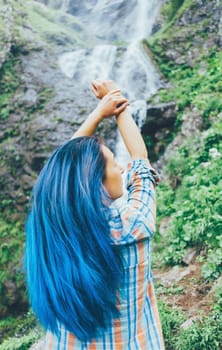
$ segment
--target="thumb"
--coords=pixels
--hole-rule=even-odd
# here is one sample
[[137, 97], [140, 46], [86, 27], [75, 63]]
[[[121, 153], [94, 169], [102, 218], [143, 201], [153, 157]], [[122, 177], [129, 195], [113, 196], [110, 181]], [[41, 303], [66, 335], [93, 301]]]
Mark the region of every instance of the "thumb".
[[91, 85], [91, 89], [93, 93], [97, 98], [99, 95], [97, 88], [94, 84], [93, 86], [93, 82]]

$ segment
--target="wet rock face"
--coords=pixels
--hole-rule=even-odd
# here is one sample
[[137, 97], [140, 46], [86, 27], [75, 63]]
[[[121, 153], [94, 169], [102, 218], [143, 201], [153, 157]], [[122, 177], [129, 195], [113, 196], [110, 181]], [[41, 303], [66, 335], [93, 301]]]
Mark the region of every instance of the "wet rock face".
[[111, 1], [104, 4], [104, 1], [96, 0], [92, 0], [94, 1], [89, 0], [90, 1], [78, 1], [72, 2], [74, 1], [69, 1], [68, 8], [68, 12], [73, 15], [76, 16], [81, 16], [85, 19], [85, 16], [94, 16], [93, 20], [97, 17], [103, 17], [108, 16], [114, 19], [118, 20], [118, 17], [126, 16], [130, 13], [130, 9], [136, 5], [136, 0], [120, 0], [113, 2]]
[[148, 106], [146, 119], [144, 124], [142, 130], [145, 134], [152, 134], [156, 132], [165, 127], [172, 127], [175, 121], [176, 117], [177, 108], [175, 102], [172, 102], [168, 103], [163, 103], [151, 106]]
[[148, 106], [146, 118], [142, 127], [142, 133], [145, 138], [147, 144], [151, 143], [151, 144], [156, 146], [149, 147], [149, 156], [152, 161], [156, 161], [158, 158], [164, 151], [167, 145], [171, 141], [170, 134], [171, 136], [174, 129], [174, 125], [176, 120], [177, 111], [177, 107], [175, 102], [171, 102], [169, 103], [162, 103], [154, 105]]
[[[105, 39], [114, 40], [123, 39], [125, 35], [120, 32], [126, 27], [127, 19], [129, 17], [136, 6], [137, 2], [136, 0], [119, 0], [114, 2], [110, 1], [105, 2], [100, 0], [87, 1], [69, 1], [67, 8], [67, 12], [73, 15], [78, 17], [88, 27], [90, 31], [94, 33], [98, 39]], [[112, 30], [109, 29], [112, 25]]]
[[[174, 154], [176, 149], [184, 144], [187, 138], [195, 135], [202, 130], [203, 126], [203, 122], [202, 117], [200, 111], [194, 108], [195, 109], [190, 110], [188, 113], [183, 115], [182, 122], [180, 130], [174, 138], [173, 141], [166, 146], [164, 154], [158, 159], [155, 165], [157, 169], [161, 172], [161, 171], [169, 158]], [[172, 183], [172, 186], [175, 187], [178, 185], [176, 178], [175, 179], [176, 183]]]
[[0, 15], [0, 24], [1, 22], [0, 29], [0, 68], [5, 61], [8, 53], [10, 51], [12, 44], [12, 33], [13, 21], [12, 8], [10, 4], [10, 3], [5, 2], [4, 4], [0, 4], [1, 8]]
[[130, 37], [135, 35], [135, 28], [132, 28], [131, 24], [135, 21], [135, 14], [137, 14], [137, 9], [140, 4], [138, 0], [118, 0], [112, 1], [96, 0], [76, 1], [68, 0], [70, 1], [60, 0], [37, 0], [45, 5], [54, 8], [59, 8], [73, 16], [77, 17], [84, 27], [87, 32], [94, 35], [99, 41], [108, 40], [126, 40], [126, 31]]
[[[25, 205], [28, 199], [27, 194], [31, 189], [38, 174], [52, 151], [64, 142], [68, 140], [77, 129], [86, 117], [97, 104], [96, 98], [91, 95], [90, 88], [85, 91], [80, 91], [74, 80], [66, 78], [57, 67], [57, 57], [42, 50], [43, 51], [31, 52], [27, 55], [21, 57], [22, 62], [20, 76], [20, 86], [12, 101], [14, 108], [8, 119], [0, 122], [1, 130], [0, 136], [3, 141], [1, 145], [2, 151], [2, 158], [4, 165], [1, 169], [1, 174], [2, 178], [1, 182], [2, 188], [1, 195], [5, 198], [12, 199], [15, 204], [18, 211], [23, 213], [26, 209]], [[110, 148], [114, 149], [116, 134], [116, 127], [113, 120], [107, 120], [100, 126], [100, 134], [106, 143]], [[10, 140], [7, 138], [10, 131]]]

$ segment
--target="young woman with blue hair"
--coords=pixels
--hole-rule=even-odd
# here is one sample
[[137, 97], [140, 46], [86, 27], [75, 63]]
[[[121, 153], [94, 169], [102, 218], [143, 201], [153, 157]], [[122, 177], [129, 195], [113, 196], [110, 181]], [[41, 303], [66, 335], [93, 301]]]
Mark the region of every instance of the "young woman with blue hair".
[[[151, 239], [155, 229], [155, 187], [159, 178], [148, 162], [147, 152], [143, 139], [127, 108], [128, 102], [115, 87], [113, 82], [96, 80], [92, 84], [93, 93], [102, 100], [71, 139], [54, 151], [42, 170], [33, 189], [32, 204], [26, 226], [27, 235], [25, 261], [28, 288], [31, 305], [38, 318], [47, 331], [44, 349], [49, 350], [164, 350], [164, 345], [156, 301], [154, 293], [150, 259], [151, 249]], [[112, 202], [123, 195], [122, 175], [123, 170], [116, 162], [112, 152], [96, 138], [92, 136], [100, 122], [105, 118], [116, 114], [117, 125], [131, 157], [127, 172], [127, 183], [128, 199], [126, 204], [119, 209]]]

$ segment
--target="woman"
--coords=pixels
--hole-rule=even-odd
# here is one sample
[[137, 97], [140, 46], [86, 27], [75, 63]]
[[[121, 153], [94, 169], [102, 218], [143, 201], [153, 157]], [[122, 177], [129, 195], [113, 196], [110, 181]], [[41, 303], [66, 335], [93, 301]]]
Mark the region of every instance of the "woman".
[[[43, 326], [47, 329], [47, 337], [44, 349], [73, 350], [78, 349], [103, 350], [163, 350], [164, 346], [156, 301], [154, 293], [150, 262], [151, 238], [155, 229], [155, 188], [158, 178], [148, 160], [146, 148], [140, 133], [127, 108], [128, 102], [114, 86], [112, 81], [97, 81], [92, 82], [92, 91], [101, 100], [96, 108], [81, 126], [72, 139], [61, 146], [53, 153], [41, 172], [33, 191], [32, 207], [27, 222], [26, 265], [28, 290], [32, 307]], [[123, 169], [117, 164], [111, 151], [92, 136], [102, 119], [116, 114], [117, 125], [131, 157], [127, 172], [128, 202], [121, 210], [113, 206], [113, 201], [123, 195], [122, 180]]]

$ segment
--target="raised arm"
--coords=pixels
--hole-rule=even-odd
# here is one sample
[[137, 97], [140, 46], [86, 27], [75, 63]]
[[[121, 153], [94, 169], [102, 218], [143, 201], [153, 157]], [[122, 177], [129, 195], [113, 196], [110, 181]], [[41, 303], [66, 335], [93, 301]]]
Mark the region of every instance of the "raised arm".
[[131, 114], [128, 106], [123, 112], [116, 116], [117, 122], [118, 127], [124, 142], [127, 148], [130, 155], [131, 159], [135, 160], [136, 159], [148, 159], [148, 155], [146, 147], [140, 132]]
[[98, 125], [103, 119], [112, 115], [116, 115], [120, 113], [125, 109], [128, 104], [128, 100], [120, 94], [120, 90], [115, 90], [108, 93], [103, 97], [94, 110], [87, 118], [80, 127], [74, 134], [72, 138], [80, 137], [81, 136], [91, 136], [95, 131]]
[[[130, 108], [128, 107], [119, 113], [116, 113], [117, 124], [124, 142], [129, 152], [131, 159], [148, 159], [148, 155], [146, 147], [140, 132], [130, 112]], [[108, 81], [94, 80], [92, 83], [92, 90], [97, 98], [102, 98], [111, 91], [115, 91], [116, 87], [114, 82], [110, 80]]]

